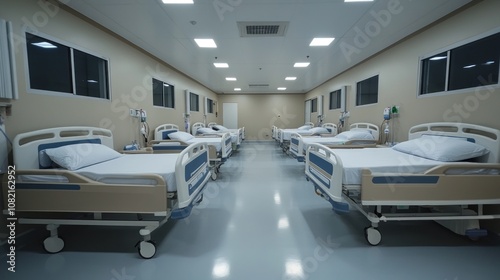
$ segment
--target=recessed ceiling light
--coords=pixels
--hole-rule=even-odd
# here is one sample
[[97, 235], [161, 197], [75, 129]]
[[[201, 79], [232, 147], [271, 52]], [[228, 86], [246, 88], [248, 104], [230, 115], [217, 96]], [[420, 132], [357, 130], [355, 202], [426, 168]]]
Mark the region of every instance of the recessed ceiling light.
[[286, 90], [286, 87], [279, 87], [276, 89], [281, 91]]
[[372, 2], [375, 0], [344, 0], [344, 2]]
[[234, 77], [226, 77], [225, 79], [228, 81], [235, 81], [238, 80]]
[[161, 1], [165, 4], [193, 4], [193, 0], [163, 0]]
[[194, 39], [196, 43], [197, 43], [199, 47], [204, 48], [217, 48], [217, 47], [214, 40], [212, 39]]
[[314, 38], [311, 42], [309, 46], [327, 46], [331, 44], [335, 38]]
[[484, 65], [490, 65], [495, 63], [495, 61], [488, 61], [484, 63], [482, 64]]
[[234, 88], [234, 91], [241, 91], [241, 88]]
[[294, 67], [308, 67], [310, 63], [308, 62], [298, 62], [294, 64]]
[[44, 48], [56, 48], [58, 47], [48, 42], [38, 42], [36, 43], [32, 43], [32, 45], [33, 45]]
[[217, 68], [227, 68], [230, 66], [226, 63], [213, 63], [213, 65]]
[[469, 65], [462, 67], [466, 69], [475, 67], [477, 65], [475, 64], [471, 64], [473, 65]]
[[289, 80], [290, 81], [295, 80], [298, 78], [296, 77], [286, 77], [285, 80]]

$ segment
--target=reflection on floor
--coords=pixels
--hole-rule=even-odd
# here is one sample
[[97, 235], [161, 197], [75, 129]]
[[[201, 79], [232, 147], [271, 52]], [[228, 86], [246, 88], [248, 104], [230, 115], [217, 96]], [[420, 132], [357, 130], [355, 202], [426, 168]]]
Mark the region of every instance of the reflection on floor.
[[138, 228], [94, 227], [73, 226], [62, 227], [60, 233], [67, 245], [59, 254], [46, 254], [41, 245], [44, 236], [32, 239], [30, 243], [16, 250], [16, 273], [9, 273], [6, 268], [6, 254], [2, 254], [0, 279], [75, 279], [136, 280], [159, 279], [338, 279], [421, 279], [459, 280], [468, 279], [500, 279], [500, 243], [498, 237], [493, 236], [474, 242], [452, 233], [433, 222], [397, 222], [381, 224], [382, 243], [375, 247], [368, 245], [364, 238], [363, 229], [369, 222], [357, 212], [340, 215], [333, 213], [328, 203], [315, 195], [311, 183], [305, 180], [304, 165], [287, 156], [272, 142], [247, 142], [222, 167], [218, 180], [209, 183], [202, 202], [187, 219], [169, 222], [153, 234], [158, 250], [155, 257], [149, 260], [141, 259], [133, 245], [139, 240]]

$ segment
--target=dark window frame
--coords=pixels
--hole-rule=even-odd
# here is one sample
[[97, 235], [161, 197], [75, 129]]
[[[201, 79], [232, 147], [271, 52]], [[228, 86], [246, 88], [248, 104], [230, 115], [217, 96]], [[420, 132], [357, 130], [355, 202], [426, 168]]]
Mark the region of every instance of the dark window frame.
[[[199, 112], [199, 95], [195, 93], [191, 92], [190, 93], [189, 97], [190, 103], [190, 111], [193, 112]], [[195, 102], [192, 101], [196, 100], [195, 101]]]
[[[69, 96], [89, 97], [107, 100], [111, 100], [109, 59], [103, 57], [53, 38], [42, 34], [34, 34], [27, 31], [24, 33], [26, 41], [25, 47], [26, 53], [25, 57], [27, 70], [26, 72], [28, 85], [27, 92], [32, 93], [54, 93]], [[33, 45], [34, 43], [47, 42], [57, 48], [45, 48]], [[50, 71], [47, 70], [47, 60], [50, 60]], [[60, 61], [62, 65], [55, 63]]]
[[[341, 89], [336, 90], [332, 91], [329, 94], [329, 110], [341, 109], [342, 107], [342, 103], [341, 105], [342, 100], [341, 95], [342, 92]], [[332, 101], [336, 100], [335, 101], [335, 102]]]
[[374, 104], [378, 103], [379, 85], [379, 74], [367, 78], [356, 83], [356, 106], [360, 106]]
[[[167, 83], [161, 80], [154, 78], [152, 78], [153, 90], [152, 88], [153, 100], [153, 106], [175, 109], [175, 86], [172, 84]], [[161, 94], [160, 94], [159, 90], [161, 84]], [[168, 92], [165, 92], [166, 87], [168, 90], [169, 88]], [[158, 97], [162, 97], [159, 101]]]
[[[485, 86], [500, 86], [500, 27], [496, 29], [457, 43], [428, 55], [424, 56], [419, 59], [419, 75], [418, 79], [419, 85], [417, 96], [429, 96], [445, 94], [452, 94], [466, 92]], [[446, 59], [443, 60], [442, 64], [446, 63], [446, 68], [437, 73], [428, 73], [427, 67], [431, 58], [439, 56], [446, 53]], [[440, 83], [439, 87], [432, 89], [435, 84], [429, 84], [428, 77], [432, 77]], [[443, 68], [443, 64], [439, 67]], [[439, 76], [438, 80], [435, 76]]]

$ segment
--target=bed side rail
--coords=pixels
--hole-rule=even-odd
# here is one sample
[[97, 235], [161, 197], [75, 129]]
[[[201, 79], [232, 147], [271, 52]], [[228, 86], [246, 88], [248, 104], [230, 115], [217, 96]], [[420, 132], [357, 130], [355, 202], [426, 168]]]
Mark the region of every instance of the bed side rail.
[[341, 159], [330, 149], [323, 145], [315, 143], [310, 145], [306, 153], [306, 163], [305, 172], [307, 177], [312, 181], [314, 185], [322, 189], [328, 196], [331, 200], [338, 202], [342, 202], [342, 187], [343, 167]]
[[231, 136], [229, 132], [228, 133], [224, 133], [222, 137], [221, 148], [221, 153], [222, 153], [221, 157], [224, 162], [232, 153], [232, 145]]
[[[172, 218], [183, 218], [189, 215], [191, 209], [198, 200], [210, 176], [209, 165], [209, 151], [207, 143], [196, 143], [191, 145], [182, 152], [180, 153], [176, 163], [176, 181], [177, 185], [178, 207], [179, 208], [172, 213]], [[178, 211], [182, 211], [184, 215], [177, 216], [180, 212]]]
[[295, 157], [296, 157], [298, 161], [304, 161], [303, 142], [302, 137], [300, 134], [296, 133], [292, 133], [291, 135], [289, 151], [290, 150], [294, 156]]

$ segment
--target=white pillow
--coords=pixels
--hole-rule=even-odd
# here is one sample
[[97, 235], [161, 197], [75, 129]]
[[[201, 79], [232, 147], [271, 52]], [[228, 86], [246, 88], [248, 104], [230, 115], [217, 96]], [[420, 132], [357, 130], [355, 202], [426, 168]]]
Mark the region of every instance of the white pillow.
[[217, 131], [227, 131], [229, 130], [225, 127], [221, 125], [214, 125], [212, 128]]
[[197, 131], [197, 133], [202, 134], [216, 133], [217, 131], [214, 130], [210, 128], [201, 127], [203, 128], [199, 128]]
[[311, 128], [308, 132], [312, 133], [313, 134], [330, 134], [330, 133], [326, 128], [320, 127], [313, 127], [315, 128]]
[[351, 140], [374, 140], [374, 137], [369, 131], [365, 130], [350, 130], [352, 131], [348, 131], [342, 132], [336, 136], [336, 137], [340, 139]]
[[182, 142], [186, 142], [194, 138], [194, 136], [186, 132], [180, 131], [175, 132], [171, 133], [168, 135], [170, 139], [184, 141]]
[[311, 126], [307, 125], [304, 125], [298, 128], [300, 130], [307, 130], [311, 129]]
[[466, 141], [463, 141], [463, 139], [451, 137], [434, 136], [432, 137], [422, 137], [400, 143], [394, 146], [393, 149], [401, 152], [437, 161], [449, 162], [460, 161], [473, 158], [487, 154], [489, 151], [484, 147], [474, 143]]
[[70, 170], [76, 170], [83, 167], [121, 157], [123, 155], [104, 145], [87, 143], [83, 143], [81, 144], [76, 144], [63, 146], [56, 148], [46, 149], [45, 152], [50, 158], [54, 162], [63, 168]]

